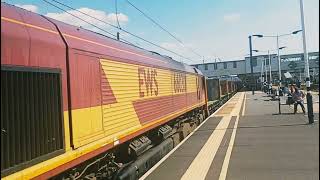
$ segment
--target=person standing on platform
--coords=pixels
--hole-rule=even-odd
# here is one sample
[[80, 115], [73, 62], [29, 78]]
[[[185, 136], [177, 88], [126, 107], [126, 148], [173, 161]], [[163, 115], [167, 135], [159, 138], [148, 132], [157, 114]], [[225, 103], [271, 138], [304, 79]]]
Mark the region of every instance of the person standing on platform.
[[305, 111], [304, 102], [303, 100], [305, 96], [303, 92], [301, 91], [296, 87], [294, 89], [294, 93], [293, 91], [292, 96], [294, 103], [294, 114], [296, 114], [297, 110], [297, 106], [300, 105], [303, 112], [305, 115]]
[[270, 82], [268, 85], [269, 94], [271, 95], [272, 93], [272, 84]]

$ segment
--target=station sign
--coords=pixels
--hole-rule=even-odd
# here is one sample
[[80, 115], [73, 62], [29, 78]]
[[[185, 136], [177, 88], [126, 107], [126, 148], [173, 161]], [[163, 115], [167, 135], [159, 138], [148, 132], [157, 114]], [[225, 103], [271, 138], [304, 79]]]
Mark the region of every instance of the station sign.
[[[303, 59], [303, 55], [296, 57], [287, 57], [281, 58], [281, 62], [289, 62], [302, 61]], [[319, 59], [319, 56], [317, 55], [310, 55], [309, 58], [309, 60], [315, 60]]]

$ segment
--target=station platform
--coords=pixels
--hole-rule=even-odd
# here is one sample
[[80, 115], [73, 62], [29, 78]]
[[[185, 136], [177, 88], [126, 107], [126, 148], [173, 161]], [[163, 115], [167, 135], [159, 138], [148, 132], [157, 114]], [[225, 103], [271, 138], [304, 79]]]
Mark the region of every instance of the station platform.
[[188, 180], [234, 180], [260, 180], [281, 179], [314, 180], [319, 179], [319, 114], [318, 109], [314, 109], [315, 113], [315, 123], [311, 125], [308, 124], [307, 116], [300, 113], [293, 115], [293, 110], [288, 106], [283, 106], [281, 115], [278, 114], [278, 101], [271, 101], [269, 97], [264, 93], [258, 92], [254, 95], [249, 92], [239, 92], [207, 119], [191, 133], [176, 147], [152, 168], [139, 179], [142, 180], [162, 180], [166, 179], [171, 180], [179, 179]]

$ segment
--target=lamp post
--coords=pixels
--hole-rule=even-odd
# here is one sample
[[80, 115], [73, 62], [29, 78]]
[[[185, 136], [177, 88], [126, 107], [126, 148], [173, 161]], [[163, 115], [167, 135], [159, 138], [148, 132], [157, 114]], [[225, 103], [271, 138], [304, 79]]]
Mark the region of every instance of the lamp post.
[[275, 35], [255, 35], [260, 38], [265, 37], [269, 37], [276, 38], [277, 42], [277, 51], [278, 65], [279, 81], [278, 90], [280, 90], [281, 84], [281, 61], [280, 54], [279, 41], [279, 37], [287, 36], [289, 35], [296, 34], [302, 31], [303, 30], [296, 30], [298, 31], [293, 31], [292, 33], [277, 35], [279, 34]]
[[269, 84], [273, 85], [272, 84], [272, 71], [271, 68], [272, 70], [271, 63], [271, 57], [269, 49], [268, 51], [269, 65]]
[[268, 82], [267, 73], [267, 59], [264, 58], [264, 63], [265, 77], [264, 75], [265, 79], [266, 84]]
[[[253, 69], [252, 59], [253, 61], [252, 56], [252, 50], [253, 52], [252, 47], [252, 37], [256, 36], [257, 37], [261, 37], [259, 36], [263, 37], [260, 35], [251, 35], [247, 38], [249, 38], [249, 42], [250, 56], [250, 60], [251, 76], [251, 85], [252, 95], [254, 95], [254, 89], [253, 85], [254, 83], [253, 80], [254, 82]], [[257, 50], [254, 51], [258, 52]]]
[[266, 92], [266, 88], [268, 80], [267, 73], [267, 60], [263, 55], [262, 65], [262, 69], [261, 73], [263, 74], [263, 92]]
[[[270, 49], [266, 51], [262, 51], [265, 52], [269, 53], [268, 54], [268, 58], [269, 59], [265, 59], [264, 64], [265, 62], [264, 66], [265, 70], [265, 79], [267, 83], [271, 86], [272, 86], [272, 71], [271, 60], [271, 56], [270, 51], [273, 51], [278, 50], [276, 49], [270, 50]], [[269, 82], [267, 77], [268, 75], [267, 64], [267, 60], [268, 60], [269, 64]], [[285, 46], [279, 48], [277, 49], [279, 50], [281, 50], [287, 47]]]
[[278, 35], [276, 36], [277, 40], [277, 53], [278, 63], [278, 67], [279, 81], [279, 87], [281, 87], [281, 79], [282, 81], [281, 74], [281, 60], [280, 56], [279, 43], [279, 36]]
[[272, 73], [271, 58], [270, 52], [268, 49], [268, 53], [269, 65], [269, 80], [268, 84], [269, 88], [268, 87], [269, 91], [269, 95], [273, 94], [272, 93]]
[[[270, 49], [266, 51], [252, 50], [250, 51], [257, 52], [268, 52], [268, 59], [267, 59], [263, 59], [261, 62], [261, 72], [260, 79], [264, 82], [260, 82], [262, 83], [265, 82], [272, 87], [272, 71], [271, 60], [271, 56], [270, 51], [281, 50], [287, 47], [285, 46], [283, 46], [277, 49], [274, 49], [270, 50]], [[267, 60], [268, 60], [269, 64], [269, 80], [268, 82], [268, 77]], [[264, 35], [255, 35], [253, 36], [261, 37]], [[253, 66], [251, 66], [251, 74], [253, 74], [253, 70], [252, 72]], [[250, 63], [252, 62], [250, 57]], [[249, 55], [251, 54], [246, 54], [246, 56]], [[253, 79], [253, 76], [252, 77]], [[254, 95], [254, 92], [253, 93]]]
[[263, 92], [264, 78], [263, 76], [264, 72], [264, 60], [262, 60], [261, 63], [261, 73], [260, 71], [261, 77], [260, 76], [261, 83], [261, 89]]
[[281, 61], [280, 54], [280, 50], [286, 48], [286, 46], [280, 47], [279, 49], [279, 44], [278, 39], [279, 39], [277, 36], [277, 52], [278, 64], [278, 68], [279, 82], [279, 87], [278, 91], [280, 89], [281, 85], [281, 79], [282, 81], [281, 74]]
[[313, 105], [311, 92], [310, 81], [309, 65], [307, 49], [306, 44], [306, 36], [304, 20], [304, 15], [303, 0], [300, 0], [300, 12], [301, 18], [302, 34], [303, 46], [304, 54], [305, 68], [306, 78], [307, 96], [307, 102], [308, 116], [309, 124], [313, 124], [314, 122]]
[[[283, 47], [279, 48], [279, 37], [284, 36], [290, 35], [292, 34], [296, 34], [302, 30], [297, 30], [299, 31], [295, 31], [289, 34], [284, 34], [275, 36], [277, 40], [277, 50], [278, 66], [279, 82], [279, 87], [283, 86], [282, 85], [282, 80], [281, 69], [281, 65], [280, 50], [286, 47]], [[274, 37], [272, 36], [264, 36], [267, 37]]]
[[252, 38], [253, 37], [249, 36], [249, 41], [250, 55], [250, 61], [251, 75], [251, 85], [252, 95], [254, 95], [253, 82], [253, 72], [252, 57]]

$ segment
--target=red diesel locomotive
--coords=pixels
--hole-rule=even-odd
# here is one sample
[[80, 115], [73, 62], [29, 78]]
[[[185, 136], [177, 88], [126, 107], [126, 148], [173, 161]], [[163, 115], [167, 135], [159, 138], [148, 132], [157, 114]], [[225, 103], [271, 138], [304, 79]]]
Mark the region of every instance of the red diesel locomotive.
[[[70, 179], [113, 178], [124, 179], [130, 176], [130, 169], [133, 163], [140, 163], [137, 177], [147, 170], [152, 164], [150, 160], [157, 161], [174, 146], [189, 132], [207, 116], [207, 104], [205, 78], [198, 69], [162, 56], [87, 30], [60, 22], [38, 14], [27, 11], [5, 3], [1, 3], [1, 140], [1, 178], [6, 179]], [[149, 158], [142, 158], [149, 154]]]

